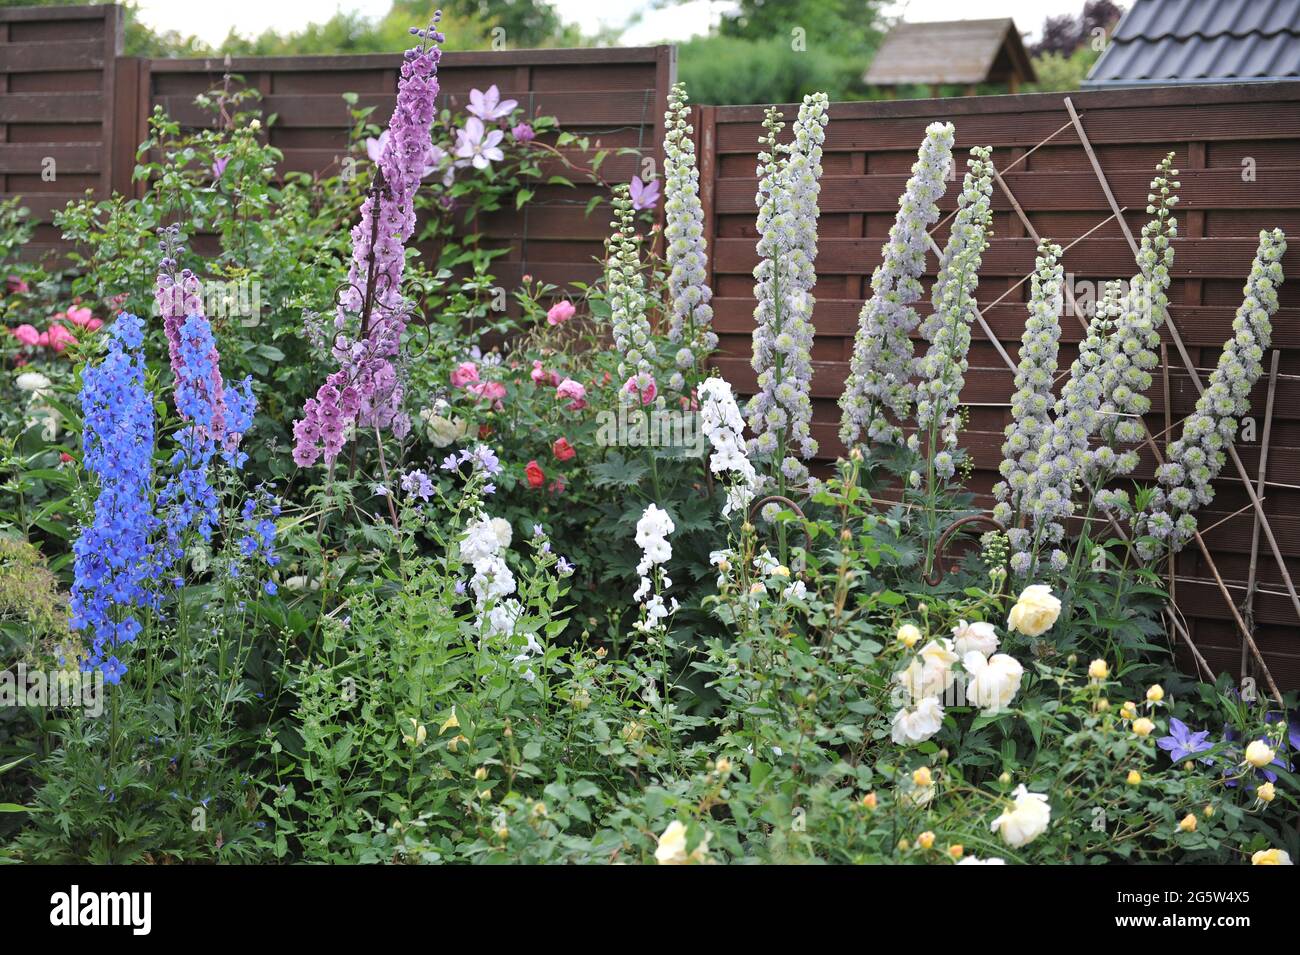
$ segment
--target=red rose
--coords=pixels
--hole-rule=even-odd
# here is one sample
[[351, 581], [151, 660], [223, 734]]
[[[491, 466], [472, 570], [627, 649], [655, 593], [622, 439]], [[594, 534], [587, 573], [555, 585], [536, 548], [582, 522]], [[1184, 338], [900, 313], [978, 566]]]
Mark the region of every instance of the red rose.
[[525, 469], [526, 476], [530, 487], [534, 489], [540, 488], [545, 484], [546, 478], [545, 473], [536, 460], [531, 460], [527, 465]]
[[60, 452], [60, 458], [61, 462], [66, 463], [70, 463], [74, 460], [72, 456], [66, 452]]
[[553, 442], [552, 449], [554, 455], [557, 460], [563, 462], [571, 460], [576, 454], [576, 451], [566, 438], [562, 437]]

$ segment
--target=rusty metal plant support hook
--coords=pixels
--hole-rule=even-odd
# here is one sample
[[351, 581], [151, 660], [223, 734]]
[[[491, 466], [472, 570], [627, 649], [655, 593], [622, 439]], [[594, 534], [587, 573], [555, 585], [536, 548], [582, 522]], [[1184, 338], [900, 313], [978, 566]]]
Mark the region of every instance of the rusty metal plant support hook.
[[935, 562], [933, 570], [922, 577], [928, 586], [937, 586], [942, 580], [944, 576], [943, 563], [942, 559], [946, 545], [954, 534], [963, 526], [975, 523], [982, 523], [990, 525], [1001, 533], [1006, 533], [1006, 529], [1003, 524], [988, 514], [974, 514], [962, 518], [949, 525], [937, 541], [935, 551]]
[[812, 548], [812, 539], [806, 525], [806, 516], [802, 510], [793, 500], [781, 495], [769, 495], [753, 503], [748, 514], [748, 521], [752, 526], [755, 517], [765, 505], [771, 502], [779, 502], [795, 512], [800, 519], [805, 522], [802, 528], [805, 539], [805, 550], [809, 552]]

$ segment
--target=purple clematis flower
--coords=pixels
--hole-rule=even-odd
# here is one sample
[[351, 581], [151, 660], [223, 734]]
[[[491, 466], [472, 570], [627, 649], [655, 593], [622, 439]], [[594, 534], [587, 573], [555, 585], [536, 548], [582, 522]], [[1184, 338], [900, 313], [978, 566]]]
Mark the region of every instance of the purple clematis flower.
[[508, 116], [518, 106], [518, 102], [512, 99], [501, 101], [499, 88], [494, 84], [485, 92], [473, 88], [470, 93], [470, 104], [467, 109], [470, 114], [485, 122], [491, 122]]
[[[1157, 739], [1157, 744], [1160, 748], [1169, 752], [1171, 760], [1176, 763], [1213, 748], [1213, 744], [1208, 741], [1209, 730], [1193, 732], [1178, 718], [1170, 718], [1170, 735]], [[1211, 759], [1202, 759], [1206, 763], [1211, 763]]]
[[630, 188], [630, 196], [634, 210], [641, 211], [654, 208], [658, 202], [660, 186], [658, 180], [653, 180], [648, 183], [643, 183], [639, 176], [634, 176], [631, 181]]
[[505, 134], [498, 129], [487, 132], [484, 123], [476, 117], [471, 117], [464, 128], [458, 131], [455, 155], [460, 162], [472, 165], [478, 169], [487, 169], [492, 162], [500, 161], [505, 157], [499, 145]]

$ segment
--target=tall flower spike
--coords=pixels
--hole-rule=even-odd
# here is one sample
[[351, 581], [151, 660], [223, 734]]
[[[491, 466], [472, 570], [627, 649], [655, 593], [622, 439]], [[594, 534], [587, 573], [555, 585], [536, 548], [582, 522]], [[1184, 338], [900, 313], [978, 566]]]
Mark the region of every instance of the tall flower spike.
[[899, 441], [902, 432], [885, 417], [890, 411], [900, 419], [907, 418], [912, 398], [910, 381], [914, 351], [909, 335], [921, 321], [914, 307], [922, 294], [921, 278], [925, 268], [927, 231], [939, 219], [938, 199], [943, 195], [952, 159], [954, 128], [951, 123], [933, 123], [928, 127], [903, 195], [887, 242], [882, 248], [882, 261], [872, 274], [872, 295], [862, 306], [853, 351], [850, 376], [841, 398], [842, 419], [840, 437], [847, 447], [863, 439]]
[[[226, 423], [225, 392], [215, 342], [206, 358], [207, 374], [202, 381], [185, 382], [186, 362], [182, 356], [183, 341], [182, 326], [193, 316], [203, 325], [209, 325], [204, 313], [201, 282], [191, 270], [176, 271], [183, 248], [179, 227], [172, 225], [159, 230], [161, 254], [155, 287], [155, 303], [163, 322], [175, 384], [176, 407], [184, 419], [193, 420], [192, 414], [196, 413], [203, 417], [202, 430], [215, 441], [221, 442], [225, 439]], [[187, 388], [201, 408], [184, 407], [183, 392]]]
[[1063, 271], [1060, 246], [1044, 240], [1039, 245], [1025, 327], [1022, 337], [1018, 364], [1014, 379], [1015, 390], [1011, 399], [1011, 422], [1006, 428], [1000, 472], [1004, 479], [993, 488], [998, 501], [993, 516], [1006, 526], [1021, 506], [1021, 497], [1043, 454], [1050, 454], [1053, 398], [1052, 388], [1058, 361]]
[[[968, 356], [982, 254], [988, 246], [991, 223], [992, 164], [990, 147], [973, 147], [956, 215], [933, 292], [933, 310], [920, 329], [930, 344], [925, 355], [916, 363], [919, 376], [916, 412], [918, 432], [928, 436], [936, 474], [947, 481], [956, 472], [952, 452], [956, 450], [961, 392], [968, 363]], [[915, 435], [908, 442], [915, 449], [920, 443]]]
[[146, 388], [142, 322], [135, 315], [121, 313], [108, 334], [106, 357], [83, 371], [80, 398], [84, 421], [83, 446], [85, 467], [96, 479], [98, 490], [90, 525], [82, 527], [74, 546], [74, 578], [70, 604], [72, 629], [88, 633], [90, 648], [80, 663], [84, 671], [102, 669], [106, 681], [116, 685], [127, 670], [113, 650], [134, 641], [142, 628], [140, 612], [158, 607], [158, 597], [149, 584], [155, 575], [156, 557], [152, 540], [159, 523], [150, 504], [155, 434], [152, 396]]
[[815, 283], [819, 182], [828, 103], [825, 93], [805, 95], [789, 145], [779, 145], [776, 139], [783, 124], [775, 108], [769, 108], [763, 125], [767, 131], [759, 157], [758, 230], [759, 265], [754, 269], [756, 307], [752, 365], [758, 375], [758, 392], [747, 405], [748, 420], [755, 437], [750, 451], [779, 468], [782, 485], [803, 483], [809, 472], [798, 458], [811, 459], [817, 453], [817, 442], [812, 438], [810, 388], [812, 373], [811, 352], [814, 330], [811, 320], [814, 300], [810, 291]]
[[[362, 205], [360, 220], [352, 231], [353, 257], [346, 293], [342, 296], [335, 321], [337, 333], [333, 351], [340, 366], [305, 404], [303, 416], [295, 425], [295, 463], [305, 468], [322, 457], [332, 464], [345, 443], [348, 427], [390, 428], [400, 438], [408, 432], [410, 421], [403, 409], [403, 386], [394, 359], [399, 353], [410, 306], [400, 291], [404, 272], [405, 244], [415, 230], [414, 196], [427, 169], [426, 163], [439, 88], [437, 73], [444, 37], [436, 30], [437, 12], [429, 29], [411, 31], [420, 38], [419, 44], [405, 51], [394, 112], [389, 122], [387, 139], [380, 158], [376, 187]], [[350, 314], [361, 313], [368, 298], [372, 306], [355, 341], [345, 333]], [[374, 281], [369, 279], [373, 254]]]
[[[1226, 449], [1236, 440], [1239, 418], [1250, 409], [1249, 394], [1263, 372], [1262, 358], [1271, 341], [1271, 318], [1279, 304], [1278, 291], [1284, 279], [1281, 261], [1287, 247], [1282, 230], [1260, 232], [1260, 244], [1233, 324], [1234, 336], [1227, 341], [1193, 414], [1184, 421], [1181, 437], [1170, 445], [1168, 460], [1156, 473], [1160, 486], [1147, 512], [1139, 516], [1137, 532], [1143, 537], [1165, 542], [1172, 551], [1178, 551], [1196, 534], [1195, 510], [1212, 502], [1214, 495], [1213, 483], [1227, 459]], [[1139, 549], [1145, 557], [1155, 556], [1155, 549], [1145, 539], [1139, 539]]]
[[717, 336], [712, 329], [712, 293], [707, 280], [707, 260], [703, 210], [699, 195], [699, 178], [693, 140], [693, 128], [688, 124], [689, 102], [684, 84], [678, 82], [670, 91], [665, 119], [665, 232], [670, 302], [669, 340], [680, 346], [674, 357], [676, 369], [669, 386], [675, 391], [687, 391], [697, 381], [704, 362], [717, 345]]
[[635, 226], [635, 215], [627, 185], [616, 186], [613, 202], [615, 219], [611, 224], [612, 234], [607, 243], [606, 269], [606, 292], [611, 313], [613, 346], [620, 358], [618, 372], [620, 379], [627, 378], [620, 396], [626, 402], [634, 401], [639, 396], [647, 405], [655, 394], [654, 370], [657, 353], [647, 312], [648, 305], [641, 265], [639, 240]]

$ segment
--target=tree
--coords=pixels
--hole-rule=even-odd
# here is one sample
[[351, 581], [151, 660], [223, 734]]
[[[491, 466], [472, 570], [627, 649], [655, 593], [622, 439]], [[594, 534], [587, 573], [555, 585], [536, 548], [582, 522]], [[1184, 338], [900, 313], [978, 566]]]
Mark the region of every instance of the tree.
[[881, 0], [738, 0], [736, 12], [723, 16], [719, 29], [720, 35], [760, 42], [771, 41], [777, 38], [792, 38], [796, 30], [801, 31], [809, 49], [816, 47], [836, 55], [857, 58], [864, 69], [870, 53], [878, 45], [881, 34], [879, 27]]

